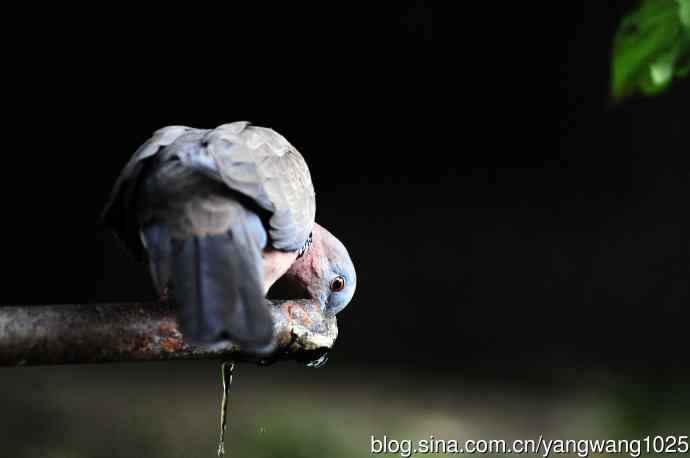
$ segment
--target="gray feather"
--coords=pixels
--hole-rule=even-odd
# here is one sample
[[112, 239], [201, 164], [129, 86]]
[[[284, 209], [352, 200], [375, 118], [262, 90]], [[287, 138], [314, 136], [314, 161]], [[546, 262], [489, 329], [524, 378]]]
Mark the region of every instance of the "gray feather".
[[300, 153], [281, 136], [271, 129], [251, 126], [246, 122], [237, 122], [206, 130], [177, 126], [161, 129], [139, 149], [125, 167], [114, 188], [103, 215], [134, 253], [146, 253], [153, 278], [160, 292], [167, 286], [171, 286], [171, 299], [177, 306], [185, 336], [198, 341], [213, 341], [226, 336], [243, 346], [245, 350], [259, 352], [260, 346], [268, 344], [273, 335], [273, 324], [263, 296], [261, 251], [269, 241], [273, 249], [295, 252], [305, 246], [315, 220], [315, 195], [308, 168]]
[[184, 239], [171, 238], [167, 243], [164, 236], [168, 231], [159, 229], [161, 225], [153, 226], [145, 230], [148, 251], [152, 262], [152, 274], [158, 278], [167, 277], [167, 284], [171, 290], [171, 299], [176, 307], [185, 338], [193, 342], [214, 342], [225, 338], [241, 344], [243, 350], [257, 353], [271, 347], [273, 336], [273, 321], [264, 299], [261, 280], [263, 270], [261, 252], [266, 239], [265, 231], [256, 215], [243, 209], [238, 205], [235, 210], [232, 222], [224, 233], [191, 236]]
[[169, 230], [167, 225], [159, 223], [149, 225], [143, 229], [141, 235], [144, 246], [148, 254], [149, 267], [151, 275], [158, 292], [162, 295], [168, 286], [171, 272], [172, 254], [172, 248]]
[[[300, 153], [281, 135], [270, 129], [251, 125], [244, 121], [222, 125], [209, 131], [182, 126], [171, 126], [158, 130], [150, 140], [140, 147], [125, 167], [117, 181], [104, 211], [104, 217], [135, 254], [141, 251], [140, 241], [131, 227], [146, 224], [151, 217], [147, 211], [151, 203], [135, 205], [142, 197], [138, 187], [145, 175], [145, 165], [154, 161], [156, 165], [155, 177], [146, 177], [150, 187], [152, 181], [159, 187], [148, 196], [190, 189], [197, 185], [199, 174], [224, 185], [228, 191], [240, 193], [270, 214], [268, 230], [273, 248], [286, 251], [296, 251], [304, 246], [313, 227], [316, 207], [314, 188], [307, 165]], [[132, 221], [132, 215], [139, 213], [139, 221]]]
[[109, 199], [102, 213], [102, 219], [112, 227], [117, 235], [137, 258], [142, 258], [142, 242], [139, 237], [139, 222], [137, 204], [137, 193], [142, 176], [146, 160], [154, 156], [159, 150], [172, 143], [191, 128], [183, 126], [169, 126], [157, 130], [149, 140], [139, 147], [132, 157], [124, 167], [113, 188]]
[[269, 231], [273, 248], [287, 251], [296, 251], [305, 244], [312, 229], [315, 217], [315, 194], [307, 165], [300, 153], [282, 136], [270, 129], [254, 126], [243, 122], [223, 125], [209, 132], [204, 139], [208, 153], [214, 158], [223, 182], [231, 189], [236, 190], [251, 198], [264, 209], [270, 212]]

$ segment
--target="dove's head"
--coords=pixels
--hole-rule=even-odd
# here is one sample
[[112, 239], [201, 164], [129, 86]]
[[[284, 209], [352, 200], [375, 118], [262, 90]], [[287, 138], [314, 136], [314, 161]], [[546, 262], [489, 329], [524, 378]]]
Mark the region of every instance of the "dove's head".
[[312, 244], [308, 251], [300, 258], [296, 260], [285, 274], [274, 284], [269, 293], [269, 297], [284, 299], [309, 299], [318, 300], [325, 312], [330, 315], [335, 315], [347, 306], [354, 295], [357, 280], [354, 266], [345, 246], [327, 230], [318, 224], [314, 224], [312, 235]]

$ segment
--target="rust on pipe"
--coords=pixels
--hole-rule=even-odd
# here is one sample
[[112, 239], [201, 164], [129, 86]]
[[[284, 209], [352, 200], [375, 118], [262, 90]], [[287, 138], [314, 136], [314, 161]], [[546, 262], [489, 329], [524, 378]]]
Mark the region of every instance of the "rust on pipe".
[[306, 300], [289, 300], [285, 301], [269, 301], [274, 319], [278, 343], [276, 351], [271, 355], [260, 360], [250, 358], [240, 352], [238, 347], [230, 342], [212, 345], [191, 345], [185, 342], [178, 326], [174, 311], [168, 305], [156, 303], [140, 303], [77, 305], [14, 306], [0, 306], [0, 366], [97, 363], [123, 361], [155, 361], [181, 359], [219, 359], [254, 362], [264, 364], [291, 359], [305, 362], [313, 360], [326, 353], [334, 344], [338, 331], [335, 317], [325, 317], [317, 303]]

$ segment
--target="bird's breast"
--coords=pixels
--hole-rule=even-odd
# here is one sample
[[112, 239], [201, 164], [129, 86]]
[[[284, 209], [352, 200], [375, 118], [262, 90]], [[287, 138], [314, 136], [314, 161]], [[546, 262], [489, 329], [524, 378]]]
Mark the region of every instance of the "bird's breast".
[[270, 244], [262, 251], [262, 256], [264, 264], [264, 276], [263, 280], [264, 284], [264, 294], [266, 294], [270, 288], [278, 279], [284, 275], [297, 258], [297, 252], [289, 252], [277, 250], [269, 246]]

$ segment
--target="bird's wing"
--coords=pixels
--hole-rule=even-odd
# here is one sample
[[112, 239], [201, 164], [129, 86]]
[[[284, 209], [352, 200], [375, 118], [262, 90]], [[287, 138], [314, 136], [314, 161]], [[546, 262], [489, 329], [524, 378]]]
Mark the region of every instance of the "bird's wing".
[[150, 139], [140, 146], [123, 169], [113, 188], [109, 199], [102, 213], [102, 219], [113, 228], [118, 236], [132, 251], [137, 258], [141, 258], [141, 247], [138, 223], [137, 212], [133, 205], [133, 199], [141, 177], [145, 159], [152, 157], [161, 149], [170, 144], [192, 128], [184, 126], [169, 126], [157, 130]]
[[268, 230], [273, 248], [286, 251], [296, 251], [303, 247], [307, 241], [315, 220], [315, 194], [309, 170], [301, 154], [281, 135], [270, 129], [251, 125], [247, 122], [234, 122], [206, 131], [183, 126], [169, 126], [156, 131], [151, 139], [141, 146], [126, 165], [116, 183], [103, 214], [105, 221], [114, 228], [119, 237], [125, 242], [136, 257], [140, 258], [142, 253], [139, 232], [139, 214], [134, 206], [138, 188], [143, 178], [146, 160], [161, 151], [161, 161], [173, 156], [190, 169], [194, 169], [214, 180], [220, 181], [232, 190], [245, 196], [270, 213]]
[[301, 154], [283, 137], [271, 129], [250, 125], [246, 122], [237, 122], [220, 126], [207, 134], [204, 142], [207, 150], [214, 159], [223, 182], [230, 188], [251, 198], [260, 206], [271, 213], [269, 221], [269, 231], [272, 246], [277, 249], [288, 251], [296, 251], [303, 247], [307, 241], [315, 220], [315, 194], [309, 170]]

